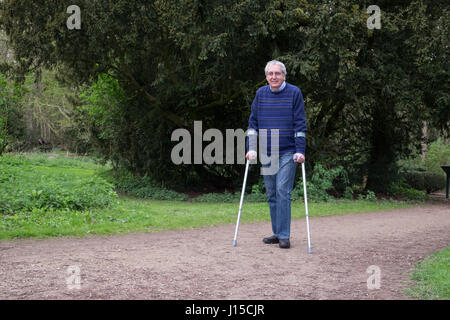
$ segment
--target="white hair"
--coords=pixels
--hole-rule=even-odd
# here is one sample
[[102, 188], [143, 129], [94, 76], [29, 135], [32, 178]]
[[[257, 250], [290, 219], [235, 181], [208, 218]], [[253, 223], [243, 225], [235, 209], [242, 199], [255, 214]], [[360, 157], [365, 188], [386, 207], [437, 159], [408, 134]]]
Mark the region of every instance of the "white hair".
[[266, 76], [268, 72], [268, 68], [273, 65], [279, 65], [281, 67], [283, 75], [286, 76], [287, 74], [287, 73], [285, 65], [281, 62], [277, 60], [272, 60], [267, 63], [265, 69], [265, 74]]

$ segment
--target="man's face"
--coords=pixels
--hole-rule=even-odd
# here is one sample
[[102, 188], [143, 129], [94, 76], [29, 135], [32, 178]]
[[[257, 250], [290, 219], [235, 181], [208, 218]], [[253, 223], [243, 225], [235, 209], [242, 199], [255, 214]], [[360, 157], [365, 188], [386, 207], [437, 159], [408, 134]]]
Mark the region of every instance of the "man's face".
[[277, 65], [271, 65], [268, 69], [266, 76], [266, 78], [271, 88], [275, 91], [279, 89], [283, 83], [285, 79], [285, 77], [283, 73], [282, 72], [281, 66]]

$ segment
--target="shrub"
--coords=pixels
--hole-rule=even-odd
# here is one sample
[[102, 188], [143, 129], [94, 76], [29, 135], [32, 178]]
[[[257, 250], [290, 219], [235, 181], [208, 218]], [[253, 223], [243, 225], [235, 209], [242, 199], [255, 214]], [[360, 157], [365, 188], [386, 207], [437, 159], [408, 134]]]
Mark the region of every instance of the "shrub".
[[118, 172], [118, 177], [114, 178], [110, 173], [108, 177], [110, 182], [114, 184], [117, 191], [123, 193], [140, 198], [148, 199], [161, 200], [185, 200], [189, 197], [187, 195], [170, 190], [156, 185], [156, 183], [149, 178], [145, 176], [143, 177], [135, 175], [121, 168]]
[[445, 177], [441, 174], [432, 173], [428, 172], [424, 172], [426, 173], [423, 173], [424, 177], [424, 188], [427, 193], [429, 193], [437, 191], [442, 189], [445, 188]]
[[5, 75], [0, 71], [0, 156], [5, 152], [11, 150], [12, 142], [19, 138], [22, 138], [25, 132], [25, 124], [23, 120], [23, 116], [21, 110], [24, 95], [26, 91], [24, 86], [18, 83], [15, 83], [7, 79]]
[[[204, 194], [192, 200], [194, 202], [219, 202], [226, 203], [239, 202], [241, 195], [241, 189], [237, 192], [233, 193], [226, 191], [223, 193], [210, 193]], [[267, 196], [265, 190], [264, 179], [260, 178], [258, 182], [251, 187], [251, 192], [245, 194], [244, 201], [247, 202], [267, 202]]]
[[247, 195], [245, 195], [245, 201], [252, 202], [265, 202], [267, 201], [267, 197], [265, 189], [264, 179], [260, 178], [258, 182], [259, 183], [254, 185], [253, 184], [251, 193]]
[[240, 199], [240, 195], [237, 193], [232, 193], [228, 191], [227, 191], [223, 193], [207, 193], [193, 199], [192, 201], [195, 202], [216, 202], [221, 203], [219, 202], [225, 203], [238, 202]]
[[[320, 164], [316, 164], [311, 178], [307, 183], [307, 190], [308, 200], [315, 201], [328, 201], [334, 198], [328, 194], [329, 192], [341, 196], [345, 193], [349, 196], [349, 179], [346, 170], [341, 166], [330, 169], [326, 169]], [[299, 180], [293, 191], [292, 198], [297, 199], [303, 196], [303, 183], [301, 174]]]
[[445, 179], [444, 175], [436, 173], [428, 172], [421, 172], [413, 171], [411, 172], [406, 172], [403, 177], [407, 185], [414, 189], [425, 191], [428, 193], [434, 192], [443, 189], [445, 186]]
[[358, 200], [372, 201], [376, 201], [377, 199], [377, 198], [374, 192], [370, 190], [367, 190], [366, 194], [359, 194], [358, 196]]
[[450, 143], [444, 143], [441, 139], [437, 139], [437, 140], [430, 144], [425, 158], [424, 165], [428, 172], [439, 174], [443, 174], [442, 165], [450, 165]]
[[8, 145], [7, 138], [8, 138], [6, 129], [6, 125], [7, 121], [6, 116], [5, 116], [0, 113], [0, 157], [6, 149], [7, 145]]
[[346, 187], [346, 189], [343, 196], [344, 199], [353, 200], [354, 198], [354, 192], [352, 188], [350, 187]]
[[402, 182], [398, 182], [400, 183], [395, 183], [390, 186], [389, 190], [389, 194], [394, 195], [392, 196], [398, 197], [405, 198], [409, 200], [417, 200], [422, 201], [426, 199], [427, 195], [425, 191], [423, 191], [412, 188], [406, 184]]
[[112, 185], [103, 179], [97, 176], [81, 176], [74, 173], [69, 169], [38, 167], [27, 164], [23, 158], [4, 157], [0, 159], [0, 213], [7, 214], [23, 211], [30, 211], [35, 208], [40, 209], [59, 209], [82, 210], [105, 207], [111, 205], [117, 197]]

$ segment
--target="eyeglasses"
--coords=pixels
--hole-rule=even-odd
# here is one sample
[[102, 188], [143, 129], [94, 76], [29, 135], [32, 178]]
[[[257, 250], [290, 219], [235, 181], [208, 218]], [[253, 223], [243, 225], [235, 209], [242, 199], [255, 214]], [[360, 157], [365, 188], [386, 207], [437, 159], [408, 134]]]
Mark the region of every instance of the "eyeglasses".
[[270, 76], [276, 75], [274, 76], [280, 77], [282, 74], [282, 72], [269, 72], [265, 75], [272, 77]]

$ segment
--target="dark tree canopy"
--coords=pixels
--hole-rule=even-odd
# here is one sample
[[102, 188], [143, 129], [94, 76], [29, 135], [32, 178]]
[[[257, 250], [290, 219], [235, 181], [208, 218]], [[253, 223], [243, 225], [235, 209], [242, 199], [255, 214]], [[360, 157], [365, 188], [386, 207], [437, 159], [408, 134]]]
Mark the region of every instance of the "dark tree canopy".
[[176, 127], [192, 130], [193, 120], [202, 120], [204, 129], [246, 128], [251, 102], [257, 88], [265, 83], [263, 69], [267, 60], [278, 59], [285, 62], [288, 70], [288, 81], [300, 87], [305, 98], [308, 121], [307, 156], [311, 163], [345, 164], [357, 176], [368, 175], [368, 187], [374, 190], [385, 187], [387, 174], [394, 176], [396, 172], [396, 160], [419, 146], [422, 138], [422, 126], [425, 121], [448, 135], [450, 120], [449, 93], [449, 6], [447, 1], [386, 1], [376, 1], [381, 10], [381, 29], [369, 30], [367, 25], [369, 1], [283, 0], [274, 1], [236, 0], [183, 0], [128, 1], [120, 0], [81, 0], [76, 2], [81, 10], [81, 30], [68, 30], [67, 25], [69, 1], [55, 0], [32, 1], [20, 0], [4, 0], [0, 22], [10, 39], [22, 72], [39, 68], [58, 68], [62, 79], [81, 85], [92, 85], [84, 97], [92, 107], [90, 112], [84, 108], [83, 121], [89, 123], [98, 148], [105, 156], [138, 173], [150, 175], [161, 181], [189, 184], [210, 181], [215, 185], [231, 186], [241, 172], [241, 166], [223, 165], [195, 165], [175, 166], [170, 161], [171, 134]]

